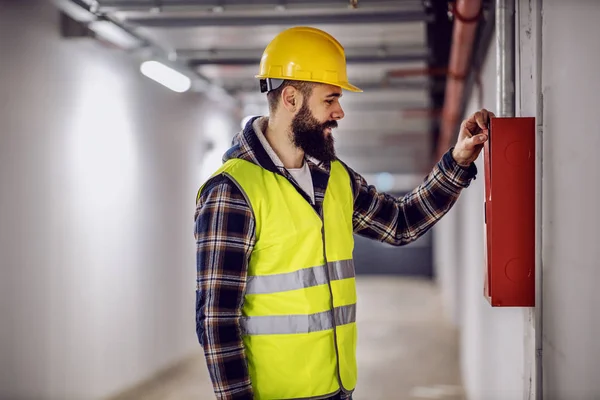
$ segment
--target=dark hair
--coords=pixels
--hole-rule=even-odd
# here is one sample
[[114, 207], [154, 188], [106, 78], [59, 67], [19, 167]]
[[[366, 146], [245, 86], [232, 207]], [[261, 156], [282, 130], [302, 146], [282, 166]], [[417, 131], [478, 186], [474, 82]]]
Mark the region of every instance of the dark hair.
[[282, 84], [276, 89], [268, 92], [267, 96], [269, 109], [272, 114], [276, 110], [280, 100], [282, 92], [287, 86], [291, 86], [295, 88], [304, 96], [306, 101], [311, 95], [315, 85], [313, 82], [290, 80], [284, 80]]

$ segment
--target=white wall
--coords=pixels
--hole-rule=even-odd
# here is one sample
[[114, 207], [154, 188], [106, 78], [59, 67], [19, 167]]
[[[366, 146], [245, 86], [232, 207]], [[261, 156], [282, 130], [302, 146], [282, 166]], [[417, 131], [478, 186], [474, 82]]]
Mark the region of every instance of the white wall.
[[600, 194], [600, 129], [598, 125], [598, 109], [600, 102], [600, 83], [598, 76], [600, 65], [600, 24], [600, 2], [591, 0], [563, 2], [558, 0], [543, 0], [543, 52], [542, 81], [544, 105], [543, 152], [543, 351], [544, 399], [600, 399], [600, 299], [597, 290], [600, 279], [600, 213], [597, 205]]
[[461, 266], [458, 249], [459, 231], [460, 207], [455, 205], [436, 225], [433, 230], [433, 258], [435, 279], [438, 283], [440, 288], [444, 312], [449, 321], [456, 326], [460, 326], [461, 310], [459, 303], [461, 296], [461, 291], [459, 286], [461, 283]]
[[[449, 314], [459, 322], [460, 331], [461, 371], [465, 388], [469, 399], [504, 400], [522, 399], [523, 393], [523, 310], [518, 308], [492, 308], [483, 295], [484, 268], [483, 239], [483, 209], [484, 189], [483, 160], [481, 156], [476, 162], [479, 172], [478, 177], [462, 194], [454, 208], [435, 229], [435, 251], [438, 271], [447, 267], [449, 272], [440, 273], [440, 282]], [[493, 41], [481, 74], [484, 90], [483, 104], [477, 104], [477, 97], [473, 96], [467, 107], [467, 116], [483, 107], [493, 112], [496, 108], [496, 89], [495, 42]], [[455, 261], [456, 266], [449, 265]]]
[[46, 1], [0, 2], [0, 307], [0, 399], [96, 399], [119, 391], [199, 350], [194, 325], [195, 266], [193, 232], [194, 195], [200, 182], [203, 151], [202, 137], [206, 126], [217, 126], [225, 137], [240, 127], [223, 118], [196, 94], [176, 94], [140, 76], [136, 62], [119, 51], [106, 48], [88, 39], [62, 40], [58, 37], [57, 13]]

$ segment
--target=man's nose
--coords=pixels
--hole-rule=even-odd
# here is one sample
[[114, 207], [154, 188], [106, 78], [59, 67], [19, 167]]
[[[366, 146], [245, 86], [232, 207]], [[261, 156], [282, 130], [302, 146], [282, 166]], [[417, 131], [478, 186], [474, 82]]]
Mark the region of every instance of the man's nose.
[[345, 114], [340, 104], [337, 108], [332, 114], [332, 119], [336, 120], [340, 120], [344, 118]]

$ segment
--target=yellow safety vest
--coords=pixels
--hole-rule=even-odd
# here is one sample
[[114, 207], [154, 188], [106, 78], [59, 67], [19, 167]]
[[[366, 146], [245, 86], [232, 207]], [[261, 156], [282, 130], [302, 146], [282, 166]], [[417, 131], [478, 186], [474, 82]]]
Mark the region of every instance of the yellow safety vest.
[[345, 392], [353, 391], [357, 380], [356, 349], [357, 342], [355, 273], [352, 257], [354, 244], [352, 218], [353, 212], [353, 197], [349, 174], [341, 163], [333, 161], [323, 206], [323, 215], [319, 216], [312, 207], [286, 178], [245, 160], [234, 159], [227, 161], [215, 174], [227, 174], [244, 193], [255, 216], [256, 242], [250, 258], [241, 326], [249, 370], [256, 399], [318, 399], [330, 396], [341, 390]]

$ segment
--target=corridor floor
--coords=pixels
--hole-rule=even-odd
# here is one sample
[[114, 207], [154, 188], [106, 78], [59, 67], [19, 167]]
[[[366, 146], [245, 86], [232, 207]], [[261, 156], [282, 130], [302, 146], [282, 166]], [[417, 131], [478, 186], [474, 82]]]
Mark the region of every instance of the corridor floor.
[[[393, 277], [359, 277], [357, 281], [358, 293], [357, 321], [359, 332], [358, 355], [359, 379], [353, 400], [413, 400], [426, 399], [463, 400], [458, 364], [457, 332], [445, 322], [442, 316], [440, 297], [435, 285], [428, 281]], [[210, 400], [214, 398], [203, 357], [199, 355], [155, 379], [111, 400]]]

